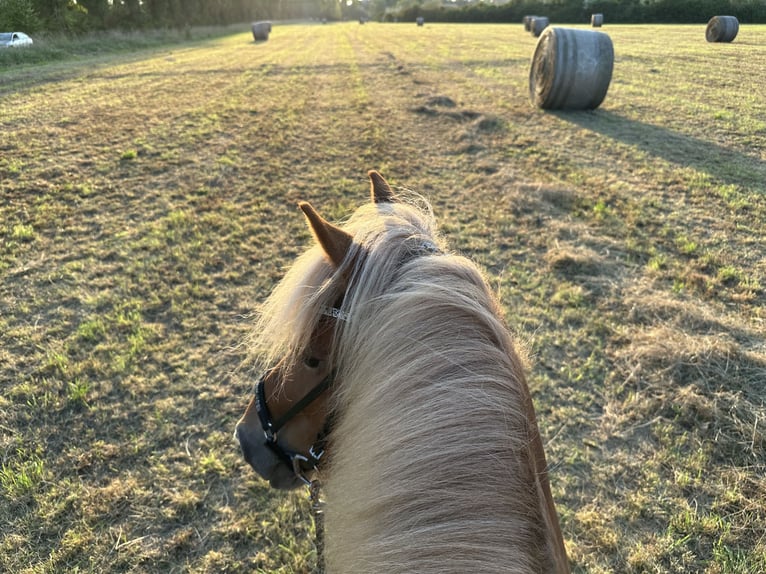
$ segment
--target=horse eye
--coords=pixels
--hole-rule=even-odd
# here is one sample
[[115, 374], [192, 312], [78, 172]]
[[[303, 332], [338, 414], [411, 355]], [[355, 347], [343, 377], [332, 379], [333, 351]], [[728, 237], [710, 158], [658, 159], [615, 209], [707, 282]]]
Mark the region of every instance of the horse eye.
[[306, 366], [313, 369], [318, 367], [319, 366], [321, 362], [319, 358], [313, 357], [306, 357], [305, 359], [304, 357], [304, 362], [305, 366]]

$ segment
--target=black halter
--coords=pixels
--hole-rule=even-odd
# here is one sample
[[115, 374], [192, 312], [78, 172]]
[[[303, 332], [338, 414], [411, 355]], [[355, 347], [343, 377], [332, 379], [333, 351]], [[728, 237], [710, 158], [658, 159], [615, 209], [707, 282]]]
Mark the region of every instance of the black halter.
[[[334, 372], [329, 374], [277, 420], [273, 422], [265, 397], [264, 382], [269, 372], [266, 372], [257, 382], [254, 389], [256, 408], [266, 441], [266, 446], [272, 450], [288, 467], [292, 468], [298, 478], [308, 485], [312, 482], [303, 475], [308, 470], [316, 470], [324, 451], [327, 437], [329, 433], [329, 419], [315, 441], [309, 449], [307, 456], [282, 447], [277, 441], [277, 433], [283, 426], [320, 396], [329, 386], [333, 380]], [[308, 468], [304, 468], [304, 462]]]

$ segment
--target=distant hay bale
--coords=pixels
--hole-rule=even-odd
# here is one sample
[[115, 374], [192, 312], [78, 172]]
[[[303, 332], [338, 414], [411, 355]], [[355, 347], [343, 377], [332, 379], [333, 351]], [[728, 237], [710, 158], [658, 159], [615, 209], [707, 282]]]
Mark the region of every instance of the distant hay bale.
[[594, 13], [591, 17], [591, 26], [594, 27], [601, 27], [603, 24], [604, 18], [602, 13]]
[[531, 15], [524, 15], [523, 20], [524, 30], [527, 32], [531, 32], [531, 24], [532, 20], [537, 16]]
[[272, 28], [272, 25], [270, 21], [261, 21], [252, 23], [252, 30], [253, 36], [255, 41], [267, 41]]
[[709, 42], [732, 42], [738, 34], [739, 27], [739, 23], [736, 17], [732, 16], [714, 16], [709, 21], [706, 28], [706, 40]]
[[417, 26], [422, 27], [424, 24], [424, 17], [420, 16], [421, 17], [417, 17], [416, 20]]
[[549, 20], [547, 17], [533, 16], [530, 22], [530, 30], [534, 37], [539, 37], [542, 33], [549, 25]]
[[597, 108], [605, 97], [611, 80], [614, 61], [614, 52], [611, 40], [607, 34], [596, 31], [555, 27], [546, 29], [539, 39], [531, 62], [529, 78], [530, 99], [534, 105], [544, 109], [574, 110], [593, 109]]

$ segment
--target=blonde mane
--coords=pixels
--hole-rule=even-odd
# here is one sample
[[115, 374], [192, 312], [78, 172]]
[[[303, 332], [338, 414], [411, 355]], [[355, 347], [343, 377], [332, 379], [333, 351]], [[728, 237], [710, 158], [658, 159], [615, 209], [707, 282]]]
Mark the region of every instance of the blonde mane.
[[301, 256], [263, 306], [255, 343], [267, 363], [286, 354], [297, 357], [306, 346], [324, 307], [339, 305], [349, 320], [337, 322], [333, 357], [336, 373], [331, 406], [336, 422], [330, 438], [330, 460], [321, 477], [326, 495], [326, 571], [333, 573], [557, 572], [545, 531], [552, 519], [541, 506], [541, 489], [549, 489], [539, 457], [529, 445], [540, 442], [522, 366], [495, 299], [479, 269], [466, 258], [448, 253], [437, 233], [430, 207], [421, 200], [418, 205], [403, 203], [362, 206], [342, 228], [354, 236], [354, 246], [339, 269], [334, 269], [317, 246]]

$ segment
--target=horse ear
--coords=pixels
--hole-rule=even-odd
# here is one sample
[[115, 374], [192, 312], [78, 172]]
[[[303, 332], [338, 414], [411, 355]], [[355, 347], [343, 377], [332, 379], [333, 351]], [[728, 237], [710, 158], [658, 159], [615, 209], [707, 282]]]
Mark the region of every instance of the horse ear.
[[300, 202], [299, 206], [305, 215], [315, 237], [335, 267], [340, 267], [353, 242], [352, 236], [345, 231], [323, 219], [311, 205], [307, 202]]
[[370, 170], [368, 173], [371, 183], [371, 198], [374, 203], [391, 203], [396, 202], [396, 197], [387, 182], [380, 173], [374, 170]]

